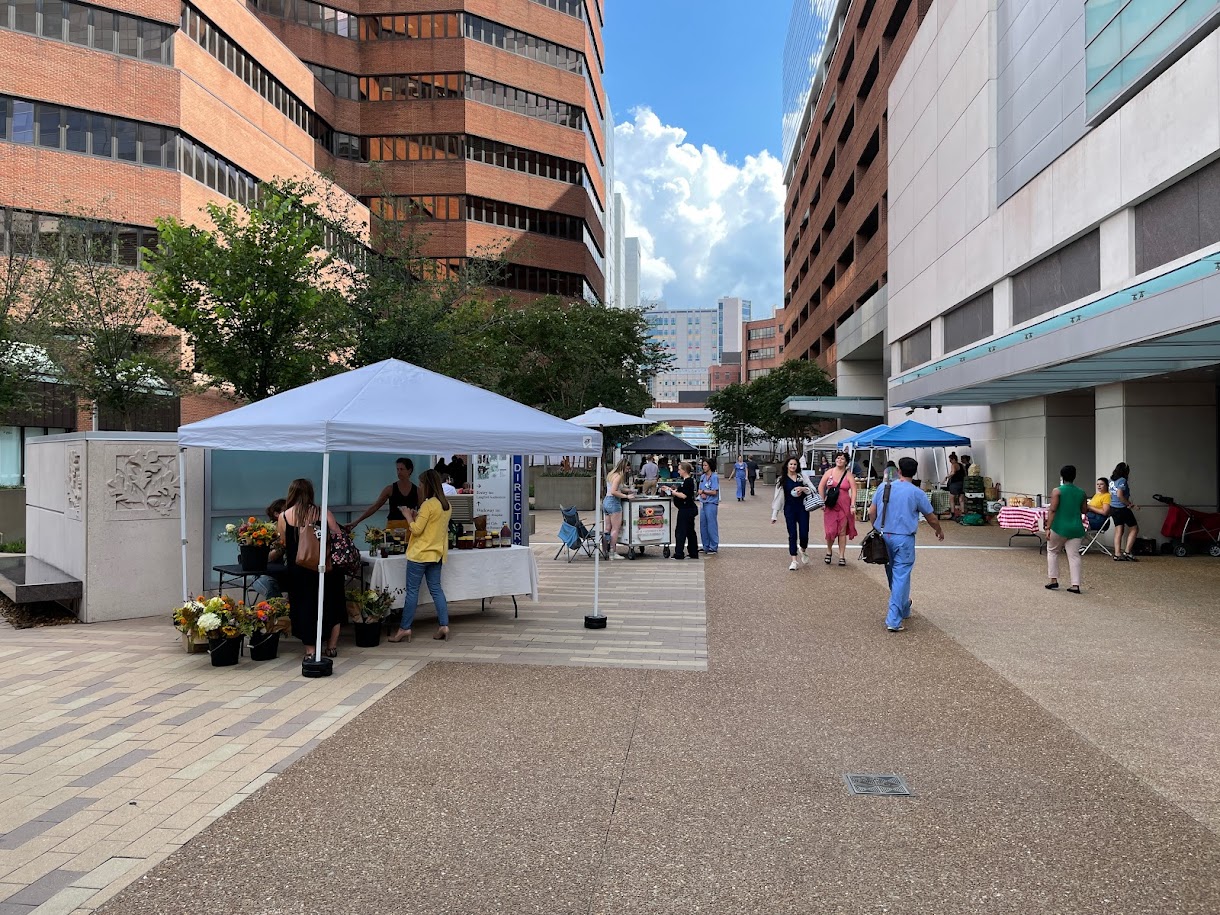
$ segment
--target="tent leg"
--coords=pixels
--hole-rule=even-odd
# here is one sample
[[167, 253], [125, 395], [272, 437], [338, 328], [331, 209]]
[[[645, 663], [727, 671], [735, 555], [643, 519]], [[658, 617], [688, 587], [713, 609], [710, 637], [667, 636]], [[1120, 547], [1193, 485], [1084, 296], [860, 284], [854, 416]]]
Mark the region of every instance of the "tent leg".
[[323, 452], [322, 484], [322, 497], [319, 523], [321, 536], [318, 574], [319, 572], [317, 600], [317, 622], [315, 648], [315, 658], [321, 657], [324, 645], [323, 628], [326, 561], [328, 557], [328, 527], [330, 452]]
[[188, 577], [188, 557], [186, 488], [185, 471], [185, 449], [180, 447], [178, 451], [179, 495], [180, 535], [182, 585], [183, 600], [184, 604], [191, 599]]
[[601, 549], [604, 535], [602, 530], [603, 524], [602, 501], [600, 497], [600, 488], [602, 476], [602, 454], [600, 450], [597, 456], [595, 486], [596, 512], [597, 549], [594, 554], [595, 569], [594, 570], [593, 614], [585, 616], [585, 628], [598, 629], [606, 627], [606, 618], [600, 613], [599, 594], [600, 565]]

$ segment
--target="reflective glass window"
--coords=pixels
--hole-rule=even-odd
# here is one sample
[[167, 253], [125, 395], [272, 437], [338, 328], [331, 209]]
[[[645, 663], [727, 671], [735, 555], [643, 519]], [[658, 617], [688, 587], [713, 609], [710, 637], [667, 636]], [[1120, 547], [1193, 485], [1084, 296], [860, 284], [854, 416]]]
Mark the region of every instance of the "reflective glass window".
[[92, 15], [93, 25], [91, 46], [96, 49], [108, 52], [114, 52], [116, 47], [116, 15], [110, 11], [98, 9], [94, 9]]
[[17, 30], [37, 35], [38, 25], [38, 0], [10, 0], [13, 6], [14, 13], [13, 27]]
[[136, 127], [135, 123], [119, 119], [115, 119], [113, 123], [116, 154], [117, 158], [124, 161], [137, 162], [137, 150]]
[[72, 110], [65, 112], [65, 148], [71, 151], [82, 153], [88, 153], [88, 124], [89, 116], [86, 112]]
[[56, 0], [44, 0], [42, 14], [42, 24], [40, 32], [41, 36], [56, 40], [63, 40], [64, 19], [63, 3]]
[[61, 147], [61, 135], [62, 110], [57, 106], [39, 104], [35, 106], [37, 126], [37, 145], [56, 149]]
[[67, 41], [86, 46], [90, 43], [90, 34], [89, 27], [92, 12], [90, 8], [76, 4], [69, 4]]
[[30, 145], [34, 144], [34, 106], [31, 102], [19, 100], [12, 100], [12, 125], [10, 137], [13, 142], [23, 144]]

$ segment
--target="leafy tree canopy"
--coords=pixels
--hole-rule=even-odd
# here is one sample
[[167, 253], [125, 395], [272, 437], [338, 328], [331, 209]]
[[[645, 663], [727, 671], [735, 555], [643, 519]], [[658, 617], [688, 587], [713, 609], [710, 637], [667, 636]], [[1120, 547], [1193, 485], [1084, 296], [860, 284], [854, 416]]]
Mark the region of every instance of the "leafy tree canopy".
[[793, 452], [800, 453], [806, 440], [816, 437], [816, 429], [819, 419], [781, 411], [785, 398], [797, 396], [827, 396], [835, 394], [835, 386], [822, 368], [812, 361], [790, 359], [766, 375], [756, 379], [748, 385], [755, 424], [769, 439], [788, 442]]

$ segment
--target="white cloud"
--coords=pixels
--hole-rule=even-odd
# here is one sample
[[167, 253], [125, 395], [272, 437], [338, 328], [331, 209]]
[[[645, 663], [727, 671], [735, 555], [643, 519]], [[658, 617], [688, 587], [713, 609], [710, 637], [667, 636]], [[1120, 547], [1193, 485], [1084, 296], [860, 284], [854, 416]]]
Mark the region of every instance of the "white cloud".
[[709, 144], [698, 147], [686, 141], [686, 130], [665, 124], [647, 107], [634, 110], [634, 121], [620, 124], [615, 129], [615, 181], [626, 203], [626, 235], [640, 237], [642, 299], [663, 298], [671, 308], [712, 307], [721, 296], [739, 296], [753, 301], [757, 308], [782, 303], [782, 220], [784, 193], [781, 163], [765, 149], [736, 165]]

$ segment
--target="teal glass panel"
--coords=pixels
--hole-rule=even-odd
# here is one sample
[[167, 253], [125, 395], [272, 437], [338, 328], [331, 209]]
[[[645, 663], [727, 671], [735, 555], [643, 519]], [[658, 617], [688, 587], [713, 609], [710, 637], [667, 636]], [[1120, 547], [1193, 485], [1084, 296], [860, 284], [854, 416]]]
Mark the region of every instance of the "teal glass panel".
[[[321, 501], [321, 455], [287, 453], [214, 451], [211, 456], [211, 508], [214, 513], [229, 511], [262, 513], [262, 509], [272, 501], [285, 496], [289, 485], [294, 478], [308, 478], [314, 483], [316, 500]], [[330, 502], [335, 505], [348, 505], [348, 454], [336, 453], [331, 455], [331, 483]]]
[[1121, 55], [1121, 22], [1115, 18], [1094, 40], [1086, 49], [1086, 84], [1091, 90], [1118, 62]]
[[1092, 41], [1102, 29], [1129, 0], [1087, 0], [1085, 14], [1086, 42]]

